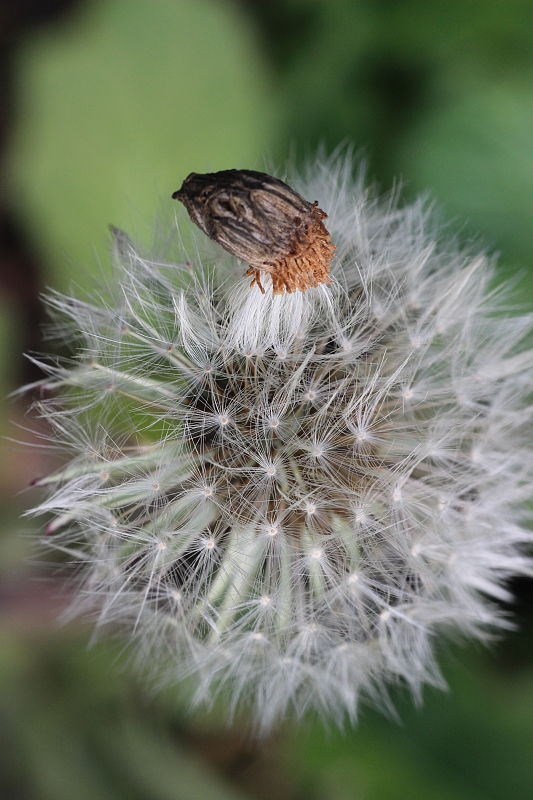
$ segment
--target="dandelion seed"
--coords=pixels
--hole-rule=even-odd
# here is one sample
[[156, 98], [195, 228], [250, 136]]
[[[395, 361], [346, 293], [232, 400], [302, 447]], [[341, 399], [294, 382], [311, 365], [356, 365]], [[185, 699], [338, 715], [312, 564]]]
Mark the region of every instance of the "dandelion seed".
[[[241, 171], [188, 178], [178, 194], [201, 229], [216, 221], [216, 241], [249, 263], [255, 287], [238, 278], [239, 265], [226, 259], [211, 268], [189, 258], [176, 231], [174, 269], [161, 254], [142, 254], [125, 234], [115, 230], [116, 285], [108, 301], [88, 302], [53, 293], [48, 300], [66, 340], [79, 342], [79, 352], [71, 360], [42, 362], [47, 399], [38, 405], [55, 447], [64, 446], [64, 466], [34, 482], [47, 495], [32, 513], [47, 515], [45, 543], [73, 563], [80, 588], [73, 611], [97, 613], [99, 631], [120, 626], [138, 647], [139, 661], [161, 681], [198, 686], [193, 702], [208, 701], [221, 692], [232, 714], [241, 701], [262, 733], [285, 717], [312, 708], [338, 723], [356, 718], [359, 697], [384, 697], [386, 681], [403, 682], [417, 698], [424, 683], [442, 684], [432, 647], [452, 629], [480, 639], [505, 622], [496, 604], [510, 599], [505, 583], [513, 575], [530, 574], [532, 456], [530, 432], [533, 352], [528, 346], [532, 315], [505, 315], [504, 290], [494, 291], [492, 264], [439, 238], [421, 201], [400, 209], [390, 200], [382, 204], [353, 172], [349, 158], [314, 164], [304, 178], [292, 177], [295, 190], [269, 176]], [[274, 233], [292, 217], [278, 249], [268, 236], [250, 244], [250, 232], [263, 236], [259, 210], [274, 220]], [[316, 198], [329, 213], [327, 233], [318, 207], [301, 198]], [[299, 229], [294, 254], [286, 252], [295, 226]]]
[[402, 502], [402, 497], [403, 497], [401, 488], [397, 487], [393, 490], [392, 495], [392, 502], [398, 504]]
[[352, 348], [352, 344], [349, 340], [343, 339], [340, 343], [340, 348], [344, 351], [342, 352], [348, 353], [350, 352]]
[[367, 521], [367, 515], [364, 510], [360, 508], [356, 508], [354, 514], [354, 518], [357, 523], [363, 523]]

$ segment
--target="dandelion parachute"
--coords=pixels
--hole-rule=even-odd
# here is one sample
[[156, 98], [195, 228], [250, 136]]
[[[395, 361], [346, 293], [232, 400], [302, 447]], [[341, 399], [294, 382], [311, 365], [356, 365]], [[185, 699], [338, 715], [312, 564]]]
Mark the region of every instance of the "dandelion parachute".
[[533, 353], [527, 346], [532, 316], [506, 309], [505, 289], [494, 289], [494, 267], [486, 256], [465, 251], [436, 230], [424, 200], [400, 208], [394, 197], [380, 199], [347, 157], [313, 161], [303, 176], [289, 175], [291, 184], [328, 211], [328, 227], [336, 248], [331, 284], [289, 294], [273, 294], [269, 275], [262, 277], [266, 293], [249, 287], [236, 260], [216, 250], [200, 256], [202, 241], [186, 252], [176, 227], [164, 253], [145, 255], [123, 232], [115, 231], [113, 282], [108, 296], [90, 302], [53, 293], [48, 298], [59, 332], [76, 348], [71, 360], [40, 362], [47, 374], [41, 383], [49, 398], [37, 404], [54, 440], [67, 454], [63, 468], [37, 482], [49, 493], [31, 513], [49, 515], [46, 543], [77, 565], [74, 613], [94, 614], [97, 629], [120, 626], [145, 669], [170, 683], [192, 679], [196, 704], [222, 693], [230, 715], [243, 703], [262, 732], [284, 717], [312, 709], [337, 722], [355, 719], [360, 698], [382, 703], [388, 683], [403, 683], [418, 697], [423, 683], [444, 684], [434, 655], [442, 638], [454, 631], [482, 639], [509, 622], [497, 603], [510, 600], [506, 579], [532, 570], [524, 550], [530, 539], [525, 501], [529, 498], [533, 465], [530, 432]]

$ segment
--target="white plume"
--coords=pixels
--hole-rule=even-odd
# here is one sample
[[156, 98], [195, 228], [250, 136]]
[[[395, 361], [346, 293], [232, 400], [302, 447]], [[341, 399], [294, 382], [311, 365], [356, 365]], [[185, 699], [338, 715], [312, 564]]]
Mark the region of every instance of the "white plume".
[[393, 199], [379, 200], [359, 176], [354, 182], [350, 158], [336, 158], [309, 165], [306, 176], [291, 180], [306, 199], [319, 201], [337, 249], [331, 285], [279, 297], [248, 287], [241, 265], [224, 255], [208, 268], [184, 251], [176, 230], [173, 260], [142, 256], [124, 234], [116, 234], [117, 268], [111, 298], [90, 303], [54, 294], [48, 300], [77, 350], [72, 362], [50, 362], [43, 384], [54, 398], [39, 405], [55, 441], [69, 454], [62, 470], [39, 481], [50, 493], [32, 513], [50, 515], [45, 541], [78, 565], [76, 613], [95, 612], [98, 627], [119, 624], [132, 637], [135, 650], [145, 666], [171, 683], [192, 675], [198, 703], [223, 690], [231, 714], [243, 701], [261, 732], [288, 714], [314, 709], [338, 722], [355, 719], [360, 696], [383, 699], [387, 682], [401, 680], [418, 697], [423, 683], [443, 684], [433, 653], [440, 638], [455, 630], [480, 638], [508, 621], [494, 601], [508, 601], [507, 577], [532, 571], [524, 550], [529, 538], [526, 501], [530, 500], [533, 463], [530, 432], [533, 353], [526, 345], [532, 316], [505, 311], [503, 290], [493, 290], [493, 268], [484, 256], [465, 252], [434, 230], [424, 201], [400, 209]]

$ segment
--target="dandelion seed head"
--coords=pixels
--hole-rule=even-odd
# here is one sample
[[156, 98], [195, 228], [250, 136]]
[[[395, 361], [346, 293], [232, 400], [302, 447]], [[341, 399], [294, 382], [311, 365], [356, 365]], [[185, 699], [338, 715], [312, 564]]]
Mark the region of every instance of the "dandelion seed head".
[[116, 271], [107, 297], [90, 302], [51, 293], [49, 300], [58, 331], [78, 349], [70, 360], [42, 362], [47, 397], [39, 405], [54, 444], [65, 449], [65, 465], [36, 483], [46, 495], [32, 513], [47, 515], [46, 547], [56, 548], [78, 567], [80, 589], [72, 612], [97, 614], [99, 630], [120, 625], [130, 636], [141, 664], [161, 682], [197, 681], [196, 703], [222, 693], [233, 710], [242, 700], [259, 730], [266, 733], [277, 721], [313, 708], [338, 723], [356, 718], [359, 697], [383, 697], [387, 681], [402, 682], [419, 698], [422, 683], [443, 684], [432, 649], [450, 628], [481, 639], [503, 622], [496, 602], [510, 599], [505, 583], [511, 576], [532, 572], [525, 549], [531, 541], [529, 500], [533, 463], [530, 435], [533, 353], [527, 343], [532, 327], [531, 314], [505, 313], [505, 289], [494, 290], [492, 262], [442, 239], [421, 200], [400, 209], [393, 199], [379, 200], [347, 158], [316, 162], [290, 182], [303, 197], [317, 200], [328, 214], [327, 228], [335, 245], [330, 284], [320, 283], [304, 291], [279, 292], [265, 271], [260, 276], [264, 292], [241, 276], [243, 266], [225, 254], [215, 261], [184, 252], [179, 233], [156, 254], [142, 253], [125, 234], [115, 232]]

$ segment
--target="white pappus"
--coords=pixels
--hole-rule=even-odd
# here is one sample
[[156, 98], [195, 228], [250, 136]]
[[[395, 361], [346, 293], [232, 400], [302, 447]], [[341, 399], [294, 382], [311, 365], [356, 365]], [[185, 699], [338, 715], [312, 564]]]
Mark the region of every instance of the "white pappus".
[[70, 361], [40, 361], [47, 374], [41, 385], [49, 398], [37, 403], [53, 441], [70, 455], [61, 469], [37, 482], [50, 493], [31, 513], [50, 515], [44, 541], [77, 565], [75, 613], [95, 614], [97, 628], [120, 625], [142, 663], [164, 681], [193, 680], [195, 703], [210, 701], [221, 691], [231, 716], [243, 703], [259, 730], [266, 733], [279, 719], [313, 709], [337, 723], [355, 720], [359, 697], [384, 702], [388, 683], [403, 683], [418, 697], [423, 683], [443, 684], [434, 655], [441, 638], [454, 631], [480, 638], [509, 623], [496, 602], [510, 599], [504, 582], [512, 575], [527, 573], [528, 513], [533, 466], [530, 432], [533, 352], [527, 345], [533, 317], [505, 307], [505, 289], [494, 287], [494, 268], [485, 256], [465, 251], [436, 230], [424, 200], [400, 208], [394, 198], [379, 199], [346, 157], [317, 160], [290, 183], [328, 212], [328, 228], [336, 247], [331, 284], [280, 296], [249, 287], [238, 261], [218, 251], [186, 253], [176, 227], [163, 257], [143, 254], [123, 232], [115, 231], [113, 284], [108, 296], [89, 302], [52, 293], [48, 298], [60, 331], [77, 350]]

